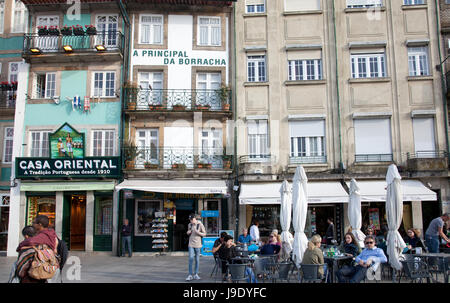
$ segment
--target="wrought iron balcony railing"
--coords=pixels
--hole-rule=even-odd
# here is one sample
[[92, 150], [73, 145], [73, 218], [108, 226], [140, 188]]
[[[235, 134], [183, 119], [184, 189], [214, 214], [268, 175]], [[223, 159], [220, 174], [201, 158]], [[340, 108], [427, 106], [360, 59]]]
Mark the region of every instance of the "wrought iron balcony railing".
[[327, 156], [325, 155], [321, 156], [290, 156], [290, 164], [314, 164], [327, 163]]
[[391, 154], [358, 154], [360, 155], [355, 155], [355, 162], [392, 162], [393, 160], [393, 155]]
[[118, 52], [123, 54], [123, 42], [124, 44], [123, 34], [117, 31], [112, 32], [99, 32], [94, 35], [83, 35], [79, 36], [75, 35], [49, 35], [27, 34], [24, 35], [24, 44], [23, 53], [26, 55], [32, 55], [31, 48], [39, 49], [41, 53], [47, 54], [56, 53], [65, 53], [63, 46], [70, 45], [74, 53], [81, 52], [97, 52], [96, 46], [100, 45], [104, 47], [106, 52]]
[[16, 101], [16, 91], [11, 90], [9, 91], [0, 91], [0, 109], [15, 109]]
[[124, 88], [124, 93], [126, 109], [132, 111], [217, 111], [231, 112], [231, 90], [208, 90], [170, 89], [152, 89]]
[[407, 152], [407, 159], [429, 159], [446, 158], [448, 155], [449, 154], [445, 151], [417, 151], [419, 152], [411, 153]]
[[137, 147], [133, 153], [133, 156], [130, 157], [130, 148], [124, 148], [125, 167], [128, 169], [153, 169], [157, 170], [164, 169], [176, 169], [180, 170], [189, 169], [211, 169], [215, 170], [230, 169], [232, 168], [232, 155], [224, 155], [223, 148], [209, 148], [193, 147], [189, 148], [183, 147], [176, 148], [172, 147]]

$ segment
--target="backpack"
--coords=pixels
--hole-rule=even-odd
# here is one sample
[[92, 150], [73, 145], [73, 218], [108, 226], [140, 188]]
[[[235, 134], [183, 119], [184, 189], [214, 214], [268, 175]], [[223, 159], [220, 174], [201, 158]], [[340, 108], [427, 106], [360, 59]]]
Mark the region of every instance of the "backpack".
[[59, 268], [59, 261], [56, 255], [56, 252], [46, 245], [44, 244], [33, 247], [35, 251], [34, 258], [29, 269], [28, 274], [31, 278], [42, 280], [51, 279]]
[[62, 272], [62, 270], [68, 257], [69, 252], [68, 248], [67, 243], [63, 240], [58, 239], [57, 252], [57, 253], [59, 257], [59, 267]]

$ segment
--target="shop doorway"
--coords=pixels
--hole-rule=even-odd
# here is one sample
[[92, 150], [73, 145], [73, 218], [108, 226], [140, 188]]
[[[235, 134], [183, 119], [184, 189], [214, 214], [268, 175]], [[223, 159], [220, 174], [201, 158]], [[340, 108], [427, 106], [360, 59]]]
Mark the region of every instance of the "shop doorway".
[[189, 236], [187, 234], [187, 228], [189, 223], [189, 214], [194, 213], [195, 205], [194, 200], [188, 199], [180, 199], [175, 201], [176, 211], [176, 224], [174, 224], [173, 235], [173, 251], [188, 251]]
[[86, 218], [86, 195], [82, 194], [71, 194], [65, 196], [64, 202], [63, 213], [63, 237], [66, 242], [69, 243], [69, 250], [78, 250], [85, 251]]
[[0, 196], [0, 247], [0, 251], [6, 251], [7, 249], [8, 236], [9, 214], [9, 196], [4, 195], [6, 196]]

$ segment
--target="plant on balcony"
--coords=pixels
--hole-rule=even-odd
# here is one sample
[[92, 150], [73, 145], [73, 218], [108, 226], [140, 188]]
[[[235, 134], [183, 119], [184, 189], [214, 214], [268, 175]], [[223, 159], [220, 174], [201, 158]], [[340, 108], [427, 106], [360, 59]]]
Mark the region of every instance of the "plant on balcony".
[[231, 163], [232, 157], [231, 155], [227, 155], [226, 153], [226, 149], [224, 147], [223, 152], [222, 158], [223, 160], [223, 164], [225, 169], [230, 169], [231, 167]]
[[54, 36], [58, 36], [60, 33], [58, 28], [56, 27], [58, 26], [50, 26], [48, 30], [48, 35]]
[[164, 108], [162, 104], [149, 104], [149, 109], [152, 110], [163, 110]]
[[196, 106], [196, 110], [205, 111], [211, 110], [210, 109], [211, 106], [208, 104], [204, 105], [198, 105]]
[[82, 26], [77, 24], [76, 26], [73, 26], [73, 34], [76, 36], [83, 36], [85, 33]]
[[144, 164], [145, 169], [156, 169], [158, 168], [158, 164], [154, 164], [148, 161], [147, 160]]
[[217, 89], [216, 92], [221, 101], [223, 110], [228, 111], [229, 111], [230, 107], [229, 101], [230, 89], [228, 86], [224, 85], [222, 85], [221, 88]]
[[123, 86], [125, 94], [125, 101], [129, 110], [135, 110], [138, 96], [140, 90], [138, 84], [130, 81], [126, 82]]
[[197, 163], [197, 167], [200, 168], [210, 169], [212, 166], [212, 164], [211, 163], [207, 163], [207, 162], [202, 161]]
[[61, 34], [65, 36], [69, 36], [72, 35], [72, 26], [70, 26], [64, 25], [61, 29]]
[[173, 106], [173, 110], [180, 111], [182, 111], [186, 109], [186, 107], [184, 105], [180, 104], [174, 104]]
[[38, 26], [38, 35], [41, 36], [48, 35], [49, 33], [47, 26]]
[[10, 85], [11, 90], [16, 91], [14, 90], [18, 90], [17, 89], [18, 82], [16, 81], [12, 81]]
[[2, 91], [6, 91], [10, 90], [10, 87], [9, 82], [5, 81], [4, 81], [0, 83], [0, 87]]
[[184, 171], [186, 168], [186, 164], [182, 163], [173, 163], [172, 165], [172, 169], [175, 170], [179, 170]]
[[85, 25], [86, 29], [86, 34], [89, 35], [95, 35], [97, 34], [96, 27], [93, 25]]
[[126, 166], [126, 169], [134, 169], [135, 167], [135, 162], [136, 158], [140, 155], [142, 151], [131, 141], [128, 141], [128, 142], [124, 144], [124, 158]]

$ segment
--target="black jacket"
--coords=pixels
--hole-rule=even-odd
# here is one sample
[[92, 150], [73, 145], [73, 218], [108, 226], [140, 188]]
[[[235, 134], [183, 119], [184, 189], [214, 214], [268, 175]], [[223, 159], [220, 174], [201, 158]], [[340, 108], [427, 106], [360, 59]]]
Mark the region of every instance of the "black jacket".
[[123, 237], [127, 236], [131, 236], [132, 228], [130, 224], [128, 225], [123, 225], [122, 228], [121, 233]]

